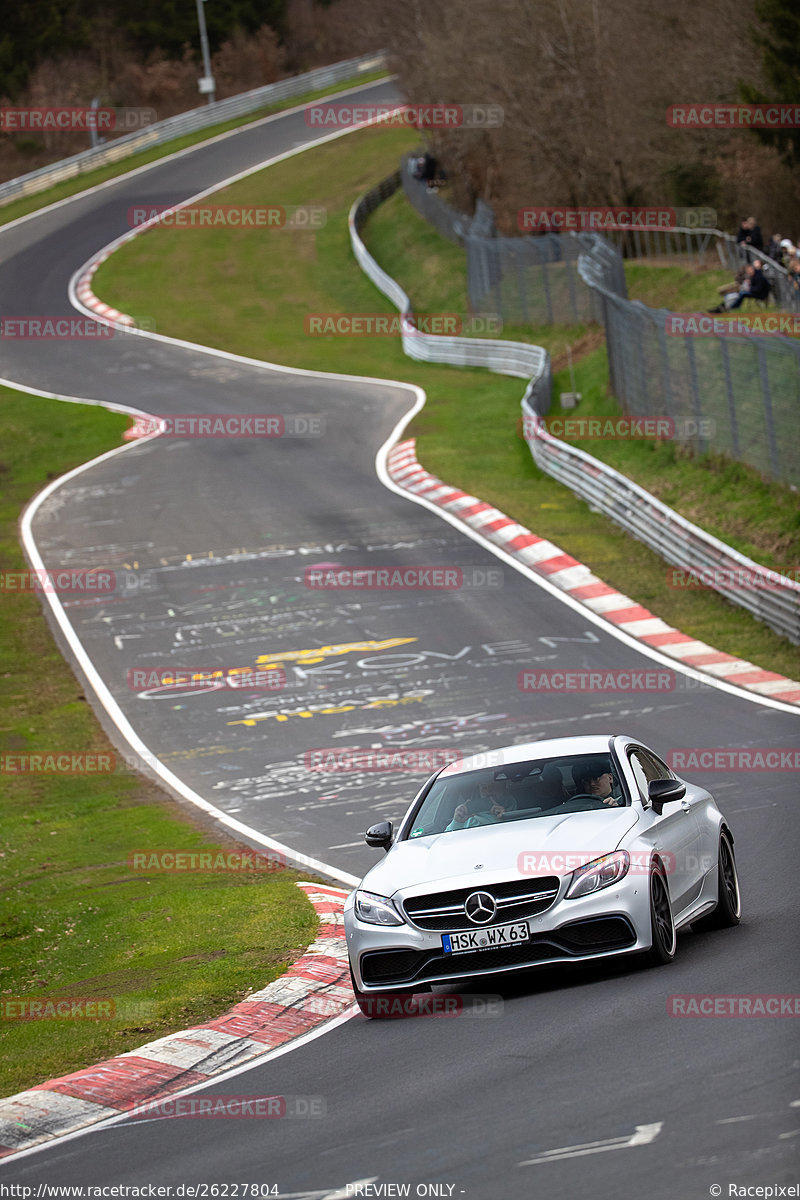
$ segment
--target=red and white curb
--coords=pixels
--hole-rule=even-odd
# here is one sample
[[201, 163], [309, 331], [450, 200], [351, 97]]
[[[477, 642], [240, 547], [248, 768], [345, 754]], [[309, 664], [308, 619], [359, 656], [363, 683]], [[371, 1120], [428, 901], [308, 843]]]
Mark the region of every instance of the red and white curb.
[[[137, 224], [126, 233], [116, 238], [84, 265], [74, 282], [74, 296], [86, 309], [113, 325], [124, 326], [124, 331], [136, 333], [141, 323], [133, 317], [104, 303], [93, 292], [92, 283], [93, 277], [99, 266], [122, 246], [142, 233], [161, 224], [175, 213], [224, 188], [261, 170], [266, 166], [275, 164], [304, 151], [307, 147], [300, 147], [284, 153], [219, 182], [202, 191], [184, 199], [170, 207]], [[377, 123], [370, 118], [324, 136], [313, 144], [318, 145]], [[405, 111], [406, 105], [400, 104], [391, 109], [380, 119], [387, 119], [395, 112]], [[243, 128], [252, 128], [271, 119], [266, 118]], [[146, 434], [139, 432], [132, 432], [127, 436], [134, 439]], [[302, 111], [302, 105], [295, 110], [289, 110], [282, 115], [295, 111]], [[151, 324], [147, 331], [153, 331]]]
[[239, 1066], [306, 1033], [334, 1017], [342, 1016], [353, 1004], [343, 923], [343, 906], [347, 891], [325, 885], [300, 883], [321, 920], [316, 939], [286, 973], [221, 1016], [196, 1027], [167, 1036], [95, 1065], [50, 1081], [0, 1101], [0, 1157], [5, 1157], [124, 1113], [141, 1104], [162, 1099]]
[[76, 283], [75, 291], [77, 296], [86, 307], [107, 321], [129, 327], [134, 327], [136, 323], [132, 317], [102, 302], [94, 293], [92, 289], [92, 279], [99, 266], [109, 257], [112, 251], [108, 247], [88, 264]]
[[389, 453], [387, 463], [388, 474], [397, 486], [440, 507], [537, 573], [622, 631], [664, 654], [728, 683], [758, 694], [800, 706], [800, 683], [720, 651], [677, 630], [636, 602], [605, 583], [588, 568], [551, 542], [536, 535], [489, 504], [443, 482], [426, 471], [417, 461], [414, 438], [397, 444]]

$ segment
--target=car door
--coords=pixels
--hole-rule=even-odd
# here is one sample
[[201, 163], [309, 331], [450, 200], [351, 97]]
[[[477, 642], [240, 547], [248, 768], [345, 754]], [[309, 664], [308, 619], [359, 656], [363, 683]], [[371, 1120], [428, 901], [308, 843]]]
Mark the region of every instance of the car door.
[[[701, 878], [711, 870], [716, 869], [718, 853], [719, 831], [719, 812], [710, 793], [698, 786], [683, 780], [686, 787], [685, 801], [689, 807], [697, 828], [697, 845], [694, 863]], [[645, 755], [654, 762], [662, 773], [658, 778], [674, 778], [675, 774], [652, 750], [646, 750]]]
[[645, 816], [651, 818], [650, 833], [655, 848], [659, 850], [667, 872], [669, 890], [674, 912], [679, 913], [697, 893], [702, 875], [698, 850], [699, 828], [691, 801], [686, 799], [666, 803], [660, 816], [651, 806], [648, 797], [648, 783], [655, 779], [674, 778], [673, 773], [651, 753], [640, 745], [628, 748], [628, 758], [645, 807]]
[[[694, 865], [700, 878], [716, 867], [718, 852], [719, 828], [719, 814], [711, 796], [706, 790], [683, 780], [686, 787], [685, 803], [688, 804], [697, 829], [697, 860]], [[652, 750], [645, 750], [645, 754], [660, 772], [658, 778], [676, 778], [675, 774]]]

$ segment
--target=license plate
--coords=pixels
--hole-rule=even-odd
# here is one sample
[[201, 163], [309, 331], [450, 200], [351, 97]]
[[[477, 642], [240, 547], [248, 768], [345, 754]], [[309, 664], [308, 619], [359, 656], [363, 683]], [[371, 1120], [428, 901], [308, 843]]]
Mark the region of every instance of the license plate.
[[494, 948], [500, 946], [510, 946], [528, 940], [530, 936], [530, 929], [527, 920], [511, 924], [489, 927], [442, 935], [442, 947], [445, 954], [456, 953]]

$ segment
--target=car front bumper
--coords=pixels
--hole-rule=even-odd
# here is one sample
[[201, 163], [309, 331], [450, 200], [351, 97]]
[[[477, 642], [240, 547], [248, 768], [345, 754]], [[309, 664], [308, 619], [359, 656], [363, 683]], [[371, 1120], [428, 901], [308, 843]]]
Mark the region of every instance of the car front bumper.
[[375, 926], [361, 921], [354, 913], [354, 892], [348, 898], [343, 912], [350, 965], [358, 988], [366, 994], [411, 990], [433, 984], [448, 984], [491, 974], [571, 962], [581, 962], [644, 950], [651, 945], [649, 894], [646, 877], [628, 878], [584, 898], [565, 900], [566, 880], [562, 881], [558, 897], [546, 912], [529, 917], [530, 940], [510, 946], [481, 948], [458, 953], [444, 953], [441, 931], [424, 930], [406, 921], [402, 926]]

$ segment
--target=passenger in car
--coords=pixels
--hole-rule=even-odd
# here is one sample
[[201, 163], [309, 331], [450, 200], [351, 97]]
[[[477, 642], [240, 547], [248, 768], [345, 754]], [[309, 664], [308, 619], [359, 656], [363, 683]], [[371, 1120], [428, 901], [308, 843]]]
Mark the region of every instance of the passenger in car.
[[[505, 812], [513, 810], [517, 806], [514, 798], [507, 794], [504, 784], [498, 781], [482, 782], [479, 786], [479, 797], [471, 803], [461, 803], [456, 807], [452, 821], [445, 827], [445, 832], [497, 823]], [[477, 809], [471, 815], [469, 810], [473, 803]]]

